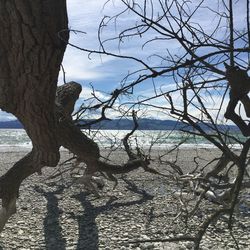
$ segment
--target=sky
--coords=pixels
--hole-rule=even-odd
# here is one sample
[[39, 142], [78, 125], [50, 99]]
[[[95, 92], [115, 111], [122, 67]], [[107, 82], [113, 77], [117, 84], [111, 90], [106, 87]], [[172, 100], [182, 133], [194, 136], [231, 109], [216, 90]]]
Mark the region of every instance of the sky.
[[[96, 89], [96, 93], [99, 98], [103, 99], [107, 98], [114, 89], [119, 87], [123, 78], [129, 73], [141, 67], [142, 66], [130, 60], [123, 60], [112, 57], [95, 55], [93, 54], [90, 55], [75, 48], [68, 46], [64, 56], [63, 65], [65, 72], [66, 81], [75, 81], [80, 83], [83, 88], [79, 101], [78, 100], [76, 109], [89, 98], [91, 98], [93, 91], [91, 85]], [[69, 29], [82, 32], [70, 32], [70, 43], [81, 47], [98, 50], [98, 38], [97, 34], [98, 26], [104, 16], [113, 16], [124, 8], [122, 1], [116, 0], [110, 0], [107, 4], [107, 0], [91, 0], [87, 1], [79, 0], [67, 0], [67, 4], [69, 21]], [[142, 51], [141, 45], [145, 40], [136, 38], [129, 40], [118, 48], [117, 43], [107, 43], [107, 47], [112, 51], [118, 52], [130, 55], [136, 55], [148, 61], [153, 64], [155, 59], [147, 56], [156, 53], [160, 54], [166, 51], [166, 42], [161, 42], [148, 44]], [[165, 79], [161, 79], [154, 82], [151, 81], [141, 85], [136, 88], [137, 97], [149, 97], [153, 90], [156, 83], [159, 89], [168, 84], [164, 88], [171, 90], [175, 85]], [[130, 16], [121, 16], [116, 23], [111, 22], [109, 27], [103, 33], [103, 37], [108, 38], [118, 34], [118, 32], [136, 21], [132, 15]], [[216, 20], [211, 20], [207, 13], [209, 11], [205, 9], [195, 17], [203, 27], [212, 28], [212, 22], [216, 23]], [[171, 42], [167, 44], [167, 47], [172, 54], [180, 52], [179, 44]], [[159, 113], [149, 112], [149, 116], [155, 116], [155, 118], [168, 119], [165, 113]], [[13, 116], [0, 111], [0, 120], [7, 120], [14, 119]], [[244, 24], [244, 20], [241, 15], [236, 15], [235, 22], [239, 27]], [[237, 3], [236, 9], [237, 13], [242, 12], [244, 7], [243, 2], [246, 2], [242, 0]], [[209, 6], [218, 10], [217, 0], [209, 0]], [[59, 85], [63, 84], [63, 75], [61, 70], [58, 81]], [[150, 33], [143, 39], [149, 39], [156, 34]], [[161, 105], [165, 100], [159, 97], [157, 104]], [[116, 115], [114, 111], [110, 116]], [[223, 26], [220, 31], [223, 32]], [[178, 93], [175, 98], [178, 99]], [[212, 106], [212, 103], [207, 104]]]

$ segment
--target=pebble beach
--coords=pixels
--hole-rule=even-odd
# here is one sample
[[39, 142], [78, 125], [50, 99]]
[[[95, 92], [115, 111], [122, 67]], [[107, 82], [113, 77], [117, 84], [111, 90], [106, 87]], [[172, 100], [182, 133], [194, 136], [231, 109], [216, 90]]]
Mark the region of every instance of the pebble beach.
[[[43, 168], [43, 175], [34, 174], [25, 180], [21, 186], [17, 207], [17, 213], [11, 217], [1, 234], [0, 243], [0, 249], [16, 249], [25, 250], [32, 249], [69, 250], [78, 249], [95, 250], [99, 249], [103, 250], [150, 249], [162, 250], [167, 249], [193, 249], [193, 242], [160, 242], [163, 239], [195, 233], [199, 225], [214, 206], [208, 201], [204, 201], [196, 214], [186, 223], [178, 214], [180, 210], [180, 201], [169, 181], [165, 177], [148, 173], [141, 168], [127, 174], [117, 176], [118, 180], [118, 186], [113, 190], [114, 183], [105, 179], [105, 186], [100, 192], [100, 199], [96, 197], [79, 184], [73, 184], [69, 174], [65, 173], [52, 180], [45, 179], [56, 170], [52, 168]], [[200, 249], [237, 249], [235, 239], [240, 249], [250, 249], [250, 212], [246, 209], [236, 214], [234, 218], [233, 237], [227, 227], [227, 217], [223, 216], [209, 227], [201, 242]], [[27, 152], [16, 150], [1, 151], [1, 175]], [[185, 169], [193, 167], [193, 158], [197, 151], [190, 149], [181, 149], [178, 160], [180, 165]], [[215, 149], [199, 149], [199, 153], [203, 156], [204, 161], [220, 155]], [[61, 151], [61, 162], [71, 157], [67, 151]], [[122, 161], [123, 157], [122, 153], [116, 153], [113, 157], [114, 161]], [[162, 172], [166, 169], [157, 169]]]

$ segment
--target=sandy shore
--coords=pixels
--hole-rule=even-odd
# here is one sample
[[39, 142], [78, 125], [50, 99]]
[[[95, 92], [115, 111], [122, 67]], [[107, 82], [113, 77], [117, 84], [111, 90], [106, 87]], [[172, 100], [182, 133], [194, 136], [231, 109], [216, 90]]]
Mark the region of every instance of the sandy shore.
[[[180, 217], [176, 218], [180, 209], [179, 199], [173, 193], [173, 186], [166, 178], [144, 172], [141, 168], [128, 174], [118, 177], [119, 183], [114, 191], [112, 182], [105, 180], [106, 184], [101, 193], [101, 198], [97, 199], [80, 185], [69, 185], [71, 181], [69, 174], [64, 174], [53, 181], [45, 180], [55, 169], [45, 168], [42, 176], [34, 174], [22, 183], [17, 214], [13, 215], [1, 235], [0, 245], [2, 249], [49, 249], [53, 250], [74, 249], [84, 249], [88, 250], [101, 249], [109, 250], [118, 249], [193, 249], [192, 242], [170, 243], [151, 242], [147, 243], [129, 243], [134, 241], [159, 239], [187, 233], [194, 233], [212, 207], [208, 201], [204, 201], [201, 209], [186, 225]], [[201, 249], [236, 249], [235, 243], [226, 227], [226, 218], [222, 217], [215, 225], [211, 225], [201, 244]], [[202, 165], [207, 161], [219, 156], [219, 152], [214, 149], [181, 149], [178, 155], [178, 162], [187, 173], [195, 167], [194, 157], [201, 156], [195, 159]], [[240, 213], [235, 219], [234, 233], [241, 249], [248, 249], [250, 242], [250, 222], [248, 213]], [[11, 167], [14, 163], [24, 155], [27, 151], [16, 148], [5, 152], [1, 150], [1, 174]], [[110, 156], [116, 162], [124, 162], [125, 155], [120, 152], [116, 152]], [[61, 154], [62, 161], [71, 156], [64, 150]], [[169, 166], [163, 166], [157, 169], [166, 173]], [[175, 154], [167, 155], [168, 160], [175, 160]], [[155, 157], [163, 152], [154, 151]], [[151, 166], [158, 168], [157, 164]]]

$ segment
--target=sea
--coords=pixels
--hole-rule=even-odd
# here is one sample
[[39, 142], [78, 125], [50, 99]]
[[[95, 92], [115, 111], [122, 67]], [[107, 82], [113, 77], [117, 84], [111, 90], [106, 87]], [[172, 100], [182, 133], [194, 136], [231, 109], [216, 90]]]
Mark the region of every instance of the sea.
[[[214, 145], [201, 136], [196, 136], [192, 135], [179, 131], [170, 131], [166, 130], [162, 131], [156, 130], [138, 130], [130, 137], [128, 142], [132, 147], [136, 147], [158, 149], [163, 149], [176, 147], [177, 145], [182, 148], [214, 148]], [[15, 149], [20, 150], [26, 150], [32, 148], [32, 144], [24, 129], [0, 129], [0, 151], [6, 151]], [[100, 148], [116, 148], [123, 147], [122, 139], [128, 134], [132, 131], [128, 130], [82, 130], [87, 136], [97, 142]], [[237, 148], [241, 146], [236, 143], [232, 143], [230, 146]]]

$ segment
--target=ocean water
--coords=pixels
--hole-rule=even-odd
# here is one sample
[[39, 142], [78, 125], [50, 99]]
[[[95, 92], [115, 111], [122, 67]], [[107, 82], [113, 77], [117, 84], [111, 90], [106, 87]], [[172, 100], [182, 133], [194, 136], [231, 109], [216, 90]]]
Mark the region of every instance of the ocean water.
[[14, 147], [27, 148], [31, 148], [32, 146], [32, 144], [24, 129], [0, 129], [0, 150], [5, 148]]
[[[180, 147], [188, 147], [211, 148], [215, 147], [212, 144], [202, 137], [195, 136], [191, 135], [178, 131], [170, 131], [148, 130], [142, 131], [136, 131], [130, 139], [129, 142], [132, 147], [136, 147], [137, 146], [145, 148], [153, 147], [154, 148], [169, 148], [179, 144], [181, 144]], [[16, 148], [25, 150], [32, 147], [32, 144], [24, 129], [0, 129], [0, 150], [2, 151], [8, 148]], [[129, 130], [88, 130], [81, 130], [88, 136], [96, 141], [100, 147], [107, 148], [115, 147], [116, 148], [122, 147], [122, 140], [126, 134], [130, 132]], [[238, 147], [238, 145], [234, 143], [233, 147]]]

